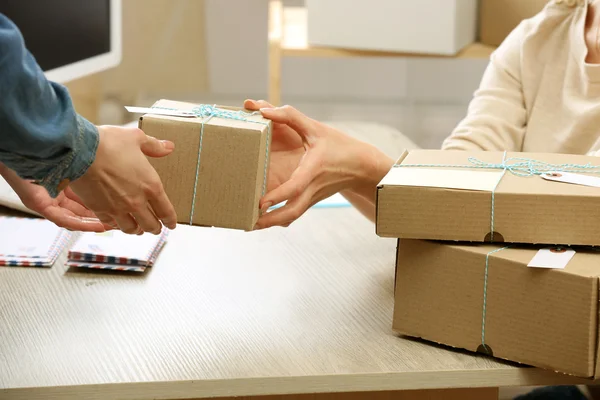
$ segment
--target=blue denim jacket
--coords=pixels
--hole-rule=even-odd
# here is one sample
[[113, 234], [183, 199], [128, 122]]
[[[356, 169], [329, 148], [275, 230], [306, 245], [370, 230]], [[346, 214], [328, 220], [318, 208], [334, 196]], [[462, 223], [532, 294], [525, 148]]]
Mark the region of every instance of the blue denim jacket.
[[47, 189], [51, 197], [57, 197], [61, 183], [74, 180], [82, 176], [94, 160], [98, 144], [98, 131], [94, 125], [75, 112], [69, 93], [65, 87], [47, 80], [38, 64], [26, 48], [21, 33], [12, 21], [0, 13], [0, 162], [16, 172], [21, 178], [33, 180]]

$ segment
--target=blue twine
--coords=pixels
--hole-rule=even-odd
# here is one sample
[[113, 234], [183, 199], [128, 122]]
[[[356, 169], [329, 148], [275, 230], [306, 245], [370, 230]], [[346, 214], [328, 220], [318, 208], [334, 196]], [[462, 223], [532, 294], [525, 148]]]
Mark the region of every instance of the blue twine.
[[[248, 118], [261, 113], [257, 111], [251, 113], [240, 110], [236, 111], [221, 109], [213, 105], [202, 104], [195, 107], [190, 110], [190, 114], [202, 119], [201, 125], [198, 152], [192, 201], [189, 224], [192, 225], [195, 211], [196, 198], [200, 167], [201, 155], [205, 124], [213, 118], [219, 118], [228, 119], [261, 124], [269, 127], [267, 133], [266, 154], [265, 152], [264, 175], [262, 189], [262, 196], [265, 196], [267, 181], [267, 172], [269, 156], [269, 151], [271, 139], [271, 126], [268, 122], [252, 120]], [[153, 106], [152, 109], [160, 109], [174, 111], [186, 111], [172, 108]]]
[[516, 176], [523, 177], [537, 176], [549, 174], [553, 172], [600, 174], [600, 166], [592, 165], [591, 163], [583, 164], [573, 164], [569, 163], [561, 164], [554, 164], [527, 158], [516, 157], [506, 158], [508, 152], [504, 151], [503, 158], [501, 163], [492, 163], [483, 161], [473, 157], [468, 158], [470, 165], [436, 164], [394, 164], [394, 168], [406, 167], [429, 168], [450, 168], [473, 169], [501, 169], [503, 171], [498, 180], [491, 193], [491, 204], [490, 241], [493, 242], [494, 228], [495, 200], [495, 193], [497, 188], [507, 171]]
[[486, 255], [484, 275], [483, 301], [482, 314], [481, 337], [481, 344], [484, 349], [489, 353], [489, 349], [485, 343], [485, 330], [487, 307], [487, 286], [488, 282], [489, 260], [490, 256], [495, 253], [509, 248], [512, 246], [507, 246], [502, 248], [496, 249], [487, 253]]

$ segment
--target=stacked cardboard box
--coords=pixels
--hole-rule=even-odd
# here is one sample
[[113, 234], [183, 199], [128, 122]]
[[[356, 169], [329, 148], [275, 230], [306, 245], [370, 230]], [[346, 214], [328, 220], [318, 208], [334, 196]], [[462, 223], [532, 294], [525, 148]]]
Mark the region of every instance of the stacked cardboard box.
[[575, 155], [415, 150], [404, 154], [379, 185], [377, 196], [377, 232], [380, 236], [398, 238], [396, 269], [395, 304], [393, 328], [399, 333], [459, 348], [487, 353], [496, 357], [587, 378], [600, 377], [598, 343], [600, 335], [599, 321], [600, 253], [594, 246], [600, 246], [600, 179], [592, 176], [600, 171], [600, 162], [595, 158]]

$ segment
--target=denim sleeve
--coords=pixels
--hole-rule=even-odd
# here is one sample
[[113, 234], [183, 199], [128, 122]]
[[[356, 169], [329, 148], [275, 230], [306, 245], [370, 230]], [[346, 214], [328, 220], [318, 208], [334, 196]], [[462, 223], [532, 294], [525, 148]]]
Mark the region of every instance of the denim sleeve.
[[0, 13], [0, 161], [13, 170], [22, 178], [32, 180], [46, 188], [52, 197], [56, 197], [64, 183], [78, 179], [85, 173], [95, 158], [99, 137], [97, 129], [94, 125], [75, 112], [69, 93], [65, 87], [47, 80], [35, 59], [25, 47], [24, 39], [16, 26], [5, 16]]

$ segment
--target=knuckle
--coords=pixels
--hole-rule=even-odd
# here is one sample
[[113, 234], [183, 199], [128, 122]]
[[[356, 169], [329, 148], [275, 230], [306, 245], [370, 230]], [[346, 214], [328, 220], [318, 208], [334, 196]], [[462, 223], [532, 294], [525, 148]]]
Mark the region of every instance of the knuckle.
[[140, 210], [145, 202], [143, 200], [137, 197], [129, 197], [125, 199], [125, 206], [126, 210], [130, 212], [134, 212]]
[[162, 194], [162, 193], [164, 189], [162, 182], [159, 180], [153, 180], [147, 185], [144, 191], [147, 196], [152, 197], [157, 197]]

